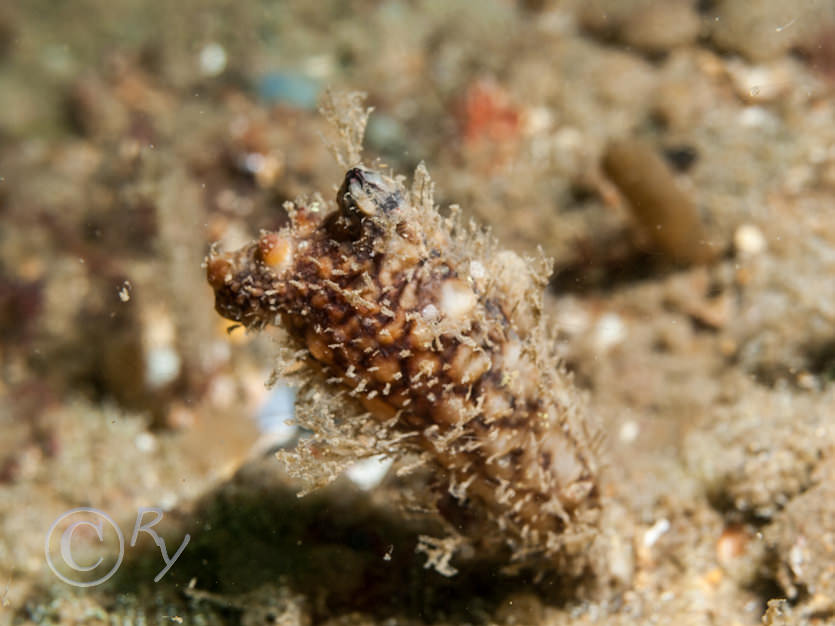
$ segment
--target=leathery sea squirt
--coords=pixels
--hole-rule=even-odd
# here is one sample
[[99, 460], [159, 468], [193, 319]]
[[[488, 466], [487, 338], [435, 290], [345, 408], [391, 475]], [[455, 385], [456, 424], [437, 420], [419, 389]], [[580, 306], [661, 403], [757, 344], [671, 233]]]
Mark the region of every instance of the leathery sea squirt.
[[[362, 405], [352, 416], [344, 401], [330, 406], [330, 428], [353, 428], [360, 440], [373, 442], [359, 453], [343, 441], [338, 455], [347, 457], [382, 451], [394, 455], [415, 453], [438, 475], [431, 495], [438, 511], [462, 537], [508, 547], [517, 562], [535, 554], [561, 564], [586, 550], [601, 513], [596, 454], [599, 437], [586, 415], [583, 400], [554, 354], [547, 321], [541, 313], [547, 265], [498, 248], [490, 237], [456, 216], [442, 217], [433, 205], [431, 180], [421, 165], [409, 191], [399, 178], [356, 165], [346, 172], [332, 212], [323, 211], [320, 203], [288, 205], [291, 223], [278, 232], [268, 232], [235, 253], [212, 253], [207, 261], [208, 279], [215, 292], [217, 312], [254, 330], [271, 325], [283, 327], [295, 349], [292, 370], [307, 366], [317, 378], [315, 398], [326, 404], [327, 396], [349, 399]], [[322, 458], [327, 436], [294, 453]]]

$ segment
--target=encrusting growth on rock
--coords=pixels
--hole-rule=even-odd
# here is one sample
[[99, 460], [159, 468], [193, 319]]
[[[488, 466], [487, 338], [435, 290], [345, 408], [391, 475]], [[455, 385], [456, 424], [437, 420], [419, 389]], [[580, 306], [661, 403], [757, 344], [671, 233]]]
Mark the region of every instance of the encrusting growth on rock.
[[[433, 205], [431, 180], [422, 164], [409, 192], [400, 179], [357, 165], [348, 169], [337, 195], [337, 210], [325, 211], [321, 201], [287, 205], [292, 223], [279, 232], [267, 232], [238, 252], [209, 255], [207, 277], [216, 294], [216, 308], [223, 316], [256, 330], [272, 324], [284, 328], [295, 350], [281, 375], [296, 374], [307, 386], [308, 407], [299, 409], [298, 419], [317, 433], [283, 458], [315, 487], [332, 479], [347, 462], [381, 452], [396, 456], [414, 455], [434, 469], [436, 508], [458, 534], [477, 543], [508, 546], [517, 561], [533, 555], [545, 556], [561, 567], [588, 547], [599, 519], [599, 492], [596, 456], [598, 434], [590, 425], [581, 396], [557, 360], [541, 308], [547, 272], [510, 251], [497, 251], [488, 235], [461, 224], [457, 212], [444, 219]], [[362, 406], [352, 415], [352, 401]]]

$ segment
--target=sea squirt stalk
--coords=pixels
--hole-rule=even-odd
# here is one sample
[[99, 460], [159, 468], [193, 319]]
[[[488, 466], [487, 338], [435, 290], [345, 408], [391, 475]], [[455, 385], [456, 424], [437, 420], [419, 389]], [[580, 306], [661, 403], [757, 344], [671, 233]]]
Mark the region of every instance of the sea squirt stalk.
[[435, 505], [456, 531], [480, 543], [504, 544], [518, 561], [532, 555], [546, 556], [562, 566], [587, 548], [596, 528], [600, 505], [596, 456], [598, 434], [589, 422], [581, 396], [553, 353], [553, 343], [541, 311], [546, 272], [512, 252], [498, 250], [487, 235], [453, 217], [444, 219], [434, 207], [428, 173], [420, 165], [411, 191], [398, 179], [360, 166], [349, 169], [337, 194], [337, 209], [326, 214], [319, 203], [288, 207], [292, 223], [279, 232], [268, 232], [238, 252], [209, 255], [207, 277], [215, 292], [217, 312], [248, 327], [282, 326], [301, 350], [302, 360], [313, 364], [329, 392], [353, 396], [365, 410], [353, 419], [380, 425], [376, 437], [388, 440], [386, 450], [417, 452], [436, 473]]

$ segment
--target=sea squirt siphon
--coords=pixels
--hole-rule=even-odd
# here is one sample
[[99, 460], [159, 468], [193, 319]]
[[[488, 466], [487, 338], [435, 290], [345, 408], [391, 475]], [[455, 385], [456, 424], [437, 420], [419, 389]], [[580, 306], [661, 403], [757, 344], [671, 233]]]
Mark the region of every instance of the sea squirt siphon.
[[[337, 395], [354, 398], [364, 409], [356, 416], [338, 415], [335, 421], [360, 420], [377, 426], [376, 437], [387, 441], [377, 449], [418, 453], [436, 473], [434, 506], [459, 534], [482, 543], [488, 540], [509, 548], [515, 561], [534, 555], [562, 564], [586, 550], [594, 535], [600, 510], [597, 458], [599, 435], [587, 416], [583, 398], [553, 352], [554, 342], [541, 312], [547, 265], [498, 248], [489, 236], [456, 217], [443, 218], [434, 207], [428, 172], [420, 165], [411, 191], [397, 178], [359, 166], [348, 170], [337, 196], [337, 209], [327, 214], [318, 203], [288, 206], [292, 223], [278, 232], [265, 232], [254, 242], [235, 253], [212, 253], [207, 260], [207, 273], [220, 315], [257, 330], [269, 324], [283, 327], [301, 356], [321, 376], [317, 396]], [[317, 457], [321, 449], [310, 445], [307, 451]]]

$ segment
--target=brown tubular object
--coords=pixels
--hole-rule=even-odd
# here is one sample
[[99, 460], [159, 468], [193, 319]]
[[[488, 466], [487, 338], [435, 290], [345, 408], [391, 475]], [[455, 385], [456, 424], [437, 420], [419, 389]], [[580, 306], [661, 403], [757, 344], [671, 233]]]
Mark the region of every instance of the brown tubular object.
[[635, 139], [623, 139], [610, 142], [603, 157], [603, 170], [626, 198], [633, 214], [650, 239], [655, 249], [675, 263], [686, 264], [707, 263], [715, 257], [716, 251], [708, 241], [697, 208], [691, 199], [678, 185], [671, 170], [658, 153], [645, 142]]
[[542, 554], [563, 570], [575, 567], [595, 535], [600, 505], [597, 460], [598, 432], [591, 426], [582, 397], [560, 365], [540, 314], [546, 276], [512, 252], [494, 250], [485, 240], [442, 219], [432, 205], [427, 173], [420, 167], [411, 193], [396, 179], [357, 166], [347, 172], [337, 198], [338, 209], [330, 213], [293, 206], [292, 225], [277, 233], [266, 233], [239, 252], [211, 255], [207, 262], [208, 279], [215, 291], [217, 312], [252, 328], [279, 323], [303, 351], [312, 367], [327, 377], [327, 395], [346, 394], [360, 402], [365, 413], [352, 418], [348, 405], [339, 405], [340, 420], [370, 421], [386, 427], [394, 451], [406, 449], [421, 455], [435, 468], [437, 508], [457, 531], [475, 541], [507, 545], [517, 559]]

